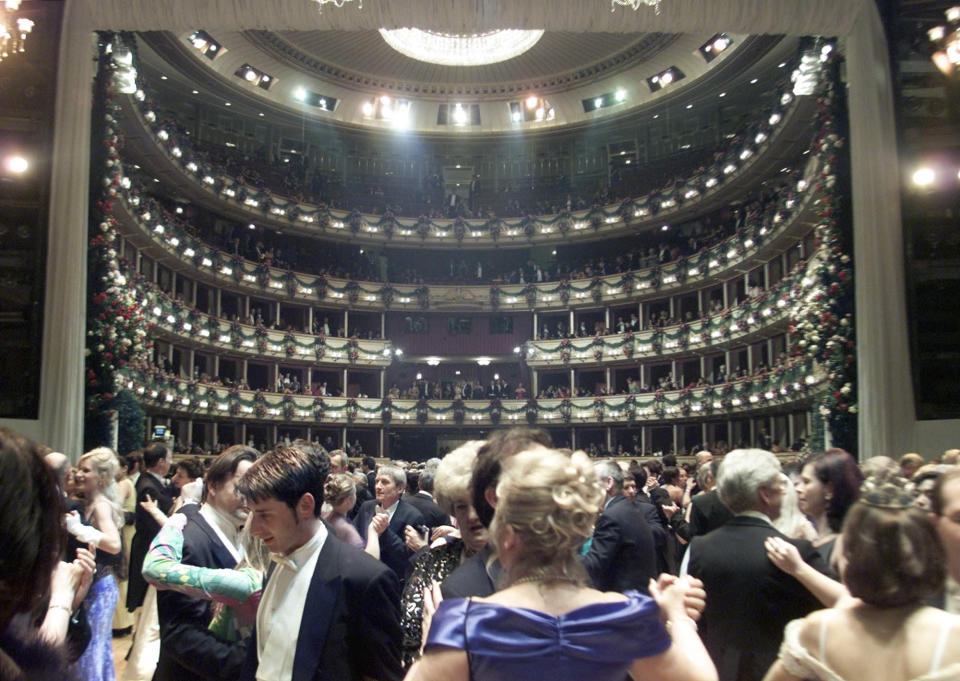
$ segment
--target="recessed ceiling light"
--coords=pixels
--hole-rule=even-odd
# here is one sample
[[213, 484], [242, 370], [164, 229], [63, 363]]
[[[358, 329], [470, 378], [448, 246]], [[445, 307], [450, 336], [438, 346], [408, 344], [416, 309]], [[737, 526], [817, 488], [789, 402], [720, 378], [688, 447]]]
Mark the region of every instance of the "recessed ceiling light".
[[726, 92], [722, 92], [717, 95], [721, 98], [725, 97], [727, 93]]
[[230, 107], [228, 106], [232, 106], [231, 102], [225, 102], [225, 106]]
[[166, 80], [169, 78], [165, 75], [161, 75], [161, 80]]
[[758, 82], [758, 78], [754, 78], [750, 80], [750, 84], [755, 84]]
[[778, 68], [783, 68], [786, 66], [786, 62], [780, 62], [782, 63], [778, 64]]
[[693, 104], [691, 103], [689, 104], [687, 104], [685, 108], [688, 109], [688, 110], [693, 108]]
[[266, 115], [262, 112], [261, 112], [257, 115], [260, 117], [264, 117]]
[[192, 92], [193, 95], [199, 94], [199, 91], [195, 89], [193, 89]]
[[653, 119], [657, 119], [659, 118], [659, 114], [655, 114], [654, 116], [653, 114]]

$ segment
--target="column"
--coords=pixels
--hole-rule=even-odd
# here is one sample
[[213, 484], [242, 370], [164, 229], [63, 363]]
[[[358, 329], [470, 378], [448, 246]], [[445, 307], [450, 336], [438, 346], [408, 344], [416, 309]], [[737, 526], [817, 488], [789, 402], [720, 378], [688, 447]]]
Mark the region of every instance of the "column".
[[705, 356], [701, 355], [699, 359], [700, 367], [700, 377], [706, 377], [706, 372], [705, 365], [706, 363]]
[[680, 453], [678, 447], [678, 435], [679, 427], [676, 423], [672, 427], [673, 449], [674, 454], [679, 455]]
[[706, 445], [708, 440], [707, 425], [705, 421], [701, 425], [701, 442], [700, 444], [702, 449], [706, 449]]
[[344, 323], [343, 327], [344, 331], [344, 337], [350, 338], [349, 319], [349, 310], [345, 310], [343, 318], [344, 319]]
[[379, 448], [378, 455], [382, 457], [386, 456], [386, 452], [385, 449], [387, 445], [386, 429], [380, 428], [378, 433], [379, 439]]
[[577, 450], [576, 428], [571, 427], [570, 431], [571, 445], [572, 450]]
[[747, 345], [747, 370], [748, 374], [753, 375], [754, 357], [754, 345]]
[[306, 369], [304, 391], [309, 392], [312, 388], [313, 383], [312, 378], [313, 367], [309, 365]]
[[275, 308], [275, 320], [277, 323], [278, 328], [279, 326], [279, 322], [281, 318], [281, 303], [278, 301], [276, 301]]
[[612, 428], [608, 427], [604, 430], [606, 430], [606, 447], [608, 451], [612, 453], [613, 448], [612, 445], [613, 444], [612, 439]]
[[383, 398], [386, 394], [385, 383], [385, 371], [381, 369], [379, 376], [379, 397]]
[[219, 354], [213, 354], [212, 371], [211, 375], [214, 377], [220, 377], [220, 358]]
[[250, 302], [250, 296], [248, 295], [244, 297], [244, 307], [242, 315], [245, 322], [249, 318], [251, 309]]
[[248, 383], [248, 360], [243, 358], [242, 363], [242, 383]]
[[757, 447], [761, 446], [757, 443], [756, 430], [756, 423], [754, 418], [748, 419], [749, 433], [749, 446], [753, 447]]
[[347, 429], [345, 425], [341, 430], [341, 439], [340, 448], [345, 450], [348, 441], [347, 438]]
[[171, 294], [170, 292], [171, 297], [176, 298], [177, 291], [176, 287], [177, 279], [177, 274], [175, 270], [171, 270]]
[[188, 445], [192, 446], [193, 442], [193, 419], [188, 419], [186, 423], [186, 430], [187, 432], [186, 441]]
[[765, 290], [770, 288], [770, 274], [769, 261], [763, 264], [763, 278], [762, 285]]
[[187, 373], [189, 378], [194, 378], [195, 374], [195, 357], [196, 351], [192, 348], [188, 351], [187, 360]]
[[242, 444], [246, 445], [248, 441], [247, 434], [247, 426], [245, 422], [241, 422], [241, 438]]
[[213, 421], [212, 426], [212, 444], [214, 449], [219, 442], [219, 429], [217, 421]]
[[569, 312], [568, 327], [568, 334], [576, 336], [575, 316], [574, 311], [571, 309]]
[[669, 316], [674, 319], [676, 318], [675, 313], [675, 296], [671, 295], [668, 299], [669, 307]]
[[386, 328], [386, 313], [381, 311], [380, 316], [380, 339], [387, 339]]
[[281, 376], [279, 364], [275, 362], [273, 365], [274, 372], [272, 380], [272, 385], [268, 386], [270, 391], [276, 391], [278, 386], [277, 385]]
[[193, 307], [196, 308], [197, 304], [198, 288], [196, 280], [191, 280], [191, 296], [190, 300]]
[[640, 447], [642, 455], [646, 455], [647, 449], [647, 443], [646, 445], [647, 438], [646, 434], [648, 429], [644, 426], [640, 426]]
[[532, 374], [531, 381], [531, 390], [530, 397], [535, 397], [539, 394], [538, 385], [538, 373], [535, 369], [530, 373]]
[[608, 394], [612, 394], [611, 377], [611, 368], [606, 366], [605, 371], [605, 386]]
[[730, 304], [729, 302], [728, 281], [723, 281], [722, 286], [723, 302], [724, 308], [728, 308]]
[[[674, 383], [680, 385], [677, 381], [679, 381], [680, 377], [678, 371], [677, 361], [675, 359], [671, 361], [671, 372], [673, 377]], [[681, 384], [681, 388], [683, 387]]]
[[638, 303], [637, 309], [639, 321], [639, 330], [642, 330], [646, 328], [646, 324], [645, 305], [644, 303]]
[[576, 388], [575, 377], [575, 369], [570, 369], [570, 394], [574, 396]]
[[604, 308], [604, 325], [605, 329], [612, 329], [611, 322], [611, 312], [609, 306]]
[[702, 316], [702, 315], [705, 310], [704, 306], [703, 293], [703, 289], [699, 288], [697, 291], [697, 297], [698, 317]]
[[342, 391], [344, 396], [348, 395], [347, 394], [348, 382], [348, 369], [345, 368], [343, 371], [342, 380]]
[[541, 338], [538, 318], [538, 314], [535, 310], [533, 313], [533, 338], [537, 339]]

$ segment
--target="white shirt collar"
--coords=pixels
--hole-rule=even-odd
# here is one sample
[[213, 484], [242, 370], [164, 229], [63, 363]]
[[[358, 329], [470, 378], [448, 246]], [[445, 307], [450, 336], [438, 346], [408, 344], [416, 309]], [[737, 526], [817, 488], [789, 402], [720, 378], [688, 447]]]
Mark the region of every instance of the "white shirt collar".
[[239, 539], [239, 531], [235, 524], [235, 520], [210, 504], [204, 502], [198, 513], [204, 518], [221, 540], [227, 549], [238, 563], [243, 558], [243, 551]]
[[759, 511], [753, 510], [748, 510], [737, 514], [737, 517], [749, 517], [758, 519], [762, 520], [772, 527], [774, 527], [773, 523], [769, 517], [765, 514]]
[[400, 500], [399, 498], [391, 507], [384, 509], [388, 516], [388, 519], [391, 521], [398, 507]]
[[256, 615], [258, 664], [255, 677], [259, 681], [291, 681], [302, 617], [306, 604], [307, 596], [319, 557], [328, 535], [325, 525], [319, 523], [317, 530], [308, 542], [285, 556], [271, 554], [277, 565], [266, 586]]

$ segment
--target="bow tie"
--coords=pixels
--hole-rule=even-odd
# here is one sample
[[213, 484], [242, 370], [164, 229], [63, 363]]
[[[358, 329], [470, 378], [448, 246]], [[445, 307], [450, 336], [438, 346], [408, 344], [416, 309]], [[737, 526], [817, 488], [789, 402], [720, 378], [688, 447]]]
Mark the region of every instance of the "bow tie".
[[293, 559], [289, 556], [277, 553], [271, 553], [270, 556], [273, 561], [279, 565], [287, 568], [295, 572], [298, 572], [300, 568]]

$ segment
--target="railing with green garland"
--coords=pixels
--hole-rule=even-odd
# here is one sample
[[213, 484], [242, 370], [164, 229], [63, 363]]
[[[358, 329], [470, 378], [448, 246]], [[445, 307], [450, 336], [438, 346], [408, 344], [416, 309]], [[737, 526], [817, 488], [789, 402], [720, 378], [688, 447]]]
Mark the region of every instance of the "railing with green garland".
[[793, 406], [806, 407], [808, 401], [823, 390], [825, 377], [813, 361], [802, 360], [758, 375], [725, 384], [665, 392], [561, 399], [421, 400], [384, 398], [317, 397], [220, 387], [159, 375], [128, 367], [118, 374], [118, 388], [132, 391], [150, 411], [175, 414], [194, 419], [225, 419], [309, 424], [368, 425], [372, 427], [469, 425], [487, 426], [522, 422], [548, 424], [629, 424], [712, 418]]
[[778, 324], [786, 327], [786, 322], [792, 318], [793, 310], [813, 283], [813, 279], [807, 275], [804, 268], [798, 268], [792, 275], [755, 297], [708, 317], [663, 328], [594, 337], [527, 341], [519, 350], [526, 363], [533, 368], [547, 368], [559, 365], [583, 365], [677, 355], [691, 352], [700, 353], [738, 341], [748, 340], [751, 335], [766, 331]]
[[220, 319], [197, 310], [180, 301], [151, 289], [131, 276], [127, 271], [127, 284], [132, 286], [143, 315], [153, 323], [153, 336], [161, 332], [188, 345], [216, 353], [222, 351], [287, 362], [343, 366], [389, 366], [394, 356], [391, 341], [351, 338], [328, 338], [321, 333], [317, 335], [269, 329], [265, 327]]
[[429, 244], [436, 247], [471, 245], [491, 247], [499, 243], [521, 245], [532, 242], [545, 245], [582, 236], [592, 239], [598, 234], [611, 235], [644, 224], [660, 222], [709, 195], [722, 191], [725, 185], [736, 179], [770, 147], [785, 127], [784, 122], [796, 109], [792, 83], [787, 83], [776, 93], [773, 105], [763, 118], [745, 126], [728, 148], [721, 151], [709, 169], [681, 181], [670, 191], [657, 191], [608, 206], [594, 205], [590, 209], [553, 215], [529, 215], [519, 218], [463, 219], [435, 220], [425, 216], [401, 218], [390, 212], [378, 216], [330, 209], [323, 205], [311, 205], [276, 195], [270, 191], [249, 186], [208, 161], [203, 153], [195, 151], [190, 137], [179, 133], [157, 116], [138, 68], [138, 91], [123, 100], [130, 112], [170, 162], [204, 192], [247, 212], [252, 220], [270, 219], [281, 225], [293, 224], [316, 233], [385, 245], [391, 243]]
[[765, 246], [797, 226], [807, 207], [815, 200], [815, 193], [805, 179], [781, 193], [776, 209], [746, 224], [739, 233], [712, 247], [680, 260], [645, 269], [590, 278], [533, 284], [495, 284], [491, 286], [425, 285], [408, 285], [336, 279], [257, 264], [212, 248], [179, 228], [157, 203], [141, 196], [128, 177], [121, 172], [115, 194], [132, 234], [146, 236], [171, 256], [206, 278], [223, 286], [253, 294], [332, 306], [380, 310], [388, 309], [425, 310], [434, 302], [442, 301], [446, 310], [459, 304], [469, 309], [484, 309], [505, 311], [547, 310], [621, 303], [694, 288], [739, 269], [745, 260], [761, 257]]

